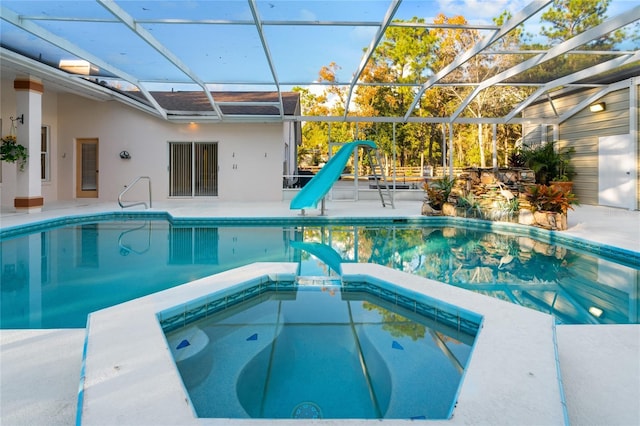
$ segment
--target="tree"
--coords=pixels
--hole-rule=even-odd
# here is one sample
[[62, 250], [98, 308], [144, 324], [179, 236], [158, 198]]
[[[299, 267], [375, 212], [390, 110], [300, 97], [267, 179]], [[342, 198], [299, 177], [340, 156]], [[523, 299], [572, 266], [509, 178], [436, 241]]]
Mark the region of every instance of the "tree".
[[[300, 164], [317, 165], [328, 160], [329, 138], [334, 142], [345, 142], [353, 139], [353, 127], [351, 123], [341, 122], [329, 123], [325, 122], [309, 121], [302, 125], [302, 142], [299, 152], [299, 160]], [[301, 104], [303, 114], [309, 116], [338, 116], [344, 114], [345, 109], [346, 95], [345, 89], [338, 84], [336, 74], [340, 67], [334, 61], [327, 66], [323, 66], [319, 72], [318, 83], [331, 83], [319, 94], [314, 94], [308, 89], [297, 87], [293, 89], [301, 94]]]
[[[593, 27], [597, 26], [607, 18], [606, 12], [610, 4], [611, 0], [554, 0], [553, 6], [542, 14], [541, 21], [550, 23], [550, 27], [542, 26], [541, 33], [548, 38], [550, 44], [555, 45], [574, 37]], [[618, 30], [606, 36], [589, 43], [585, 48], [590, 49], [606, 50], [613, 49], [615, 45], [624, 39], [625, 35], [624, 31]]]
[[[518, 103], [527, 97], [535, 89], [512, 86], [495, 86], [486, 88], [470, 98], [474, 88], [461, 84], [459, 86], [435, 87], [425, 94], [428, 100], [440, 102], [441, 115], [451, 115], [462, 101], [468, 100], [466, 107], [458, 113], [463, 117], [500, 117], [505, 115]], [[498, 52], [517, 50], [522, 43], [523, 33], [522, 28], [517, 28], [495, 42], [485, 54], [475, 56], [449, 74], [443, 81], [449, 83], [480, 83], [488, 78], [514, 66], [523, 59], [522, 55], [502, 54]], [[445, 26], [435, 30], [438, 40], [438, 60], [436, 64], [437, 69], [443, 68], [480, 41], [481, 34], [476, 30], [463, 27], [468, 23], [463, 16], [448, 17], [440, 13], [433, 22]], [[457, 165], [476, 165], [487, 167], [491, 144], [486, 142], [491, 140], [492, 128], [478, 123], [474, 126], [457, 125], [455, 143], [456, 161]], [[513, 145], [518, 137], [499, 128], [498, 139], [504, 141], [501, 145]], [[508, 12], [504, 12], [493, 20], [499, 26], [504, 24], [511, 17]]]
[[[375, 116], [402, 117], [415, 96], [413, 86], [423, 83], [432, 71], [432, 65], [435, 58], [435, 38], [429, 30], [419, 25], [409, 26], [392, 26], [387, 29], [384, 37], [362, 73], [361, 80], [372, 85], [359, 85], [356, 91], [357, 114], [365, 116]], [[400, 165], [415, 165], [418, 158], [422, 158], [425, 147], [425, 139], [430, 133], [424, 130], [424, 125], [406, 124], [396, 124], [396, 141]], [[392, 155], [393, 125], [369, 125], [365, 127], [367, 133], [375, 136], [375, 140], [382, 148], [386, 158]], [[414, 18], [408, 21], [394, 21], [418, 24], [425, 23], [424, 19]], [[375, 83], [399, 83], [399, 86], [375, 85]]]
[[[536, 43], [526, 46], [532, 49], [542, 49], [559, 44], [576, 36], [602, 23], [607, 17], [606, 13], [611, 0], [555, 0], [552, 6], [542, 14], [541, 21], [550, 25], [542, 25], [541, 34], [547, 38], [547, 44]], [[523, 73], [523, 78], [533, 82], [544, 82], [564, 76], [600, 63], [603, 59], [601, 55], [573, 53], [568, 55], [563, 55], [541, 64]], [[580, 50], [614, 50], [616, 46], [627, 38], [627, 31], [620, 29], [599, 38], [586, 43], [578, 48]]]

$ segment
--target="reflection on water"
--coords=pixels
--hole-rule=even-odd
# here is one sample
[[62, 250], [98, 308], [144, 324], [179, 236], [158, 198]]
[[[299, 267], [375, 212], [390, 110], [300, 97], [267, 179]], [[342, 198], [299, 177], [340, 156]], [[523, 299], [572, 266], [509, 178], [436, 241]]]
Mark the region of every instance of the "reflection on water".
[[[448, 418], [466, 365], [470, 357], [475, 335], [456, 328], [456, 324], [422, 317], [411, 308], [393, 304], [366, 292], [352, 291], [342, 292], [340, 286], [302, 287], [295, 291], [270, 291], [169, 332], [165, 336], [199, 418], [293, 418], [304, 417], [296, 410], [303, 403], [312, 403], [317, 409], [313, 418], [369, 418], [406, 419], [418, 416], [427, 419]], [[180, 344], [188, 338], [195, 343], [190, 350]]]
[[562, 323], [638, 323], [639, 273], [636, 269], [564, 247], [551, 245], [526, 237], [454, 227], [425, 227], [405, 225], [370, 226], [366, 225], [229, 227], [225, 226], [173, 226], [163, 221], [127, 221], [123, 222], [102, 222], [72, 226], [3, 241], [0, 248], [2, 281], [1, 328], [34, 328], [85, 327], [87, 313], [209, 275], [258, 261], [277, 262], [301, 262], [314, 259], [313, 255], [294, 247], [296, 242], [325, 244], [346, 262], [371, 262], [450, 284], [552, 314]]

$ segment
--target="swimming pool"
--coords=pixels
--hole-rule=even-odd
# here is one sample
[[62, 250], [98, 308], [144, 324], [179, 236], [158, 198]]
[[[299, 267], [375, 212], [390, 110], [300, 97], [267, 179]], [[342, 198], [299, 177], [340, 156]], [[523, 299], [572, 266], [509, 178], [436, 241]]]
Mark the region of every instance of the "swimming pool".
[[192, 219], [168, 220], [166, 214], [142, 214], [126, 213], [61, 219], [17, 229], [3, 229], [0, 252], [2, 260], [1, 328], [84, 328], [88, 313], [206, 276], [258, 261], [289, 262], [320, 262], [307, 252], [295, 249], [292, 242], [298, 241], [319, 243], [338, 253], [344, 262], [371, 262], [419, 275], [552, 314], [560, 324], [638, 323], [638, 257], [627, 251], [619, 251], [582, 242], [572, 243], [571, 239], [533, 229], [498, 227], [490, 223], [476, 223], [440, 218], [434, 220], [362, 219], [350, 221], [326, 218], [290, 218], [244, 222], [216, 219]]

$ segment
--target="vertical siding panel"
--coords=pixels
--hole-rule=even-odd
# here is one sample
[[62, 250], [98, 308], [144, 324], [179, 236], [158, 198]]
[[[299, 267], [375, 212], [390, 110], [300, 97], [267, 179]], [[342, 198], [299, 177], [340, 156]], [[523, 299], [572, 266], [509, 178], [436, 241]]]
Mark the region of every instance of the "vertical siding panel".
[[[598, 113], [592, 113], [587, 107], [561, 124], [559, 128], [560, 139], [558, 143], [558, 147], [574, 146], [576, 151], [572, 161], [576, 169], [577, 174], [574, 179], [574, 191], [582, 204], [598, 204], [598, 137], [629, 133], [629, 95], [627, 90], [619, 90], [608, 94], [598, 101], [606, 102], [606, 110]], [[569, 103], [572, 99], [566, 99], [565, 102]]]

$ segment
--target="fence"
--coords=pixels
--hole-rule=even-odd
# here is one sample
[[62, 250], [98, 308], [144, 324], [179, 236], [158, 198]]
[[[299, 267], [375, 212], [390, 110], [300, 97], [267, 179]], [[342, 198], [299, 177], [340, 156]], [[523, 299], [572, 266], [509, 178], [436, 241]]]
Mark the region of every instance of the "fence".
[[[397, 178], [414, 178], [431, 177], [426, 169], [423, 173], [421, 166], [399, 166], [395, 168], [395, 174]], [[448, 168], [443, 168], [442, 166], [432, 167], [432, 177], [439, 177], [448, 174]], [[323, 166], [301, 166], [298, 170], [316, 174]], [[362, 166], [360, 169], [359, 176], [367, 176], [371, 174], [371, 169], [367, 166]], [[463, 169], [461, 168], [454, 168], [454, 176], [462, 173]], [[390, 179], [393, 175], [393, 169], [387, 171], [387, 178]]]

